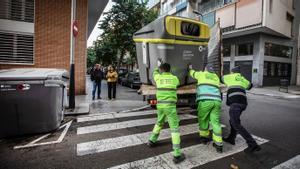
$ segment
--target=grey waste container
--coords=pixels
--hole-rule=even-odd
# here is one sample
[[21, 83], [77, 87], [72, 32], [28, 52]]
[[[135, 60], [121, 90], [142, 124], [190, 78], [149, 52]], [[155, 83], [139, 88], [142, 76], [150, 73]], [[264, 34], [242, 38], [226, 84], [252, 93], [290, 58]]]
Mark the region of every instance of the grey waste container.
[[159, 18], [145, 26], [134, 34], [133, 39], [136, 43], [136, 49], [140, 75], [142, 84], [154, 84], [153, 80], [152, 73], [157, 66], [157, 61], [161, 60], [172, 65], [172, 73], [178, 77], [182, 86], [196, 81], [188, 76], [187, 65], [192, 64], [194, 69], [199, 70], [203, 70], [207, 57], [207, 46], [209, 39], [209, 26], [196, 20], [174, 16], [165, 16]]
[[62, 69], [52, 69], [30, 68], [28, 69], [12, 69], [0, 70], [0, 116], [0, 138], [7, 137], [47, 132], [57, 129], [60, 125], [63, 119], [63, 115], [66, 93], [66, 86], [69, 76], [67, 71]]

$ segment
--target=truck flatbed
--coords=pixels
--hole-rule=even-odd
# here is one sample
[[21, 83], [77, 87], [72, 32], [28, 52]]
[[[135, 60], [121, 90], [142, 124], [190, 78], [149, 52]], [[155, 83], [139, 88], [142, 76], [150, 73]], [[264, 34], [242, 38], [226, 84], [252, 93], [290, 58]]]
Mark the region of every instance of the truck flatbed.
[[[141, 86], [138, 92], [138, 93], [142, 95], [155, 95], [156, 93], [156, 87], [153, 85], [148, 85], [145, 84], [141, 85]], [[196, 92], [196, 84], [192, 84], [188, 85], [182, 86], [177, 89], [177, 94], [195, 94]]]

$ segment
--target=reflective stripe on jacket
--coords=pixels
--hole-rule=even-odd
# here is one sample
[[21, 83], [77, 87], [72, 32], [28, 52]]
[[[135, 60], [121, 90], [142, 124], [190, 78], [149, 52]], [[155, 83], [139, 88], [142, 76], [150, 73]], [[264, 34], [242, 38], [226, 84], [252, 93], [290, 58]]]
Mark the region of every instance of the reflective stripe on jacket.
[[170, 73], [166, 72], [160, 74], [158, 70], [159, 69], [155, 69], [153, 73], [154, 81], [155, 81], [157, 90], [156, 93], [157, 102], [158, 102], [157, 106], [160, 107], [176, 106], [177, 100], [177, 87], [180, 83], [178, 78]]
[[203, 100], [217, 100], [221, 101], [220, 84], [220, 80], [217, 74], [206, 71], [200, 71], [190, 70], [190, 72], [189, 73], [192, 78], [196, 79], [198, 83], [197, 92], [197, 96], [196, 101]]

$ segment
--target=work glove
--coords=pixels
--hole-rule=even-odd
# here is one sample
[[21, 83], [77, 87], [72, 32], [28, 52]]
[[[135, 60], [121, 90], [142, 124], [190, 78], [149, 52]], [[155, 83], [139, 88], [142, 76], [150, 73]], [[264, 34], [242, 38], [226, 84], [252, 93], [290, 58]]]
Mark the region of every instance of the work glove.
[[192, 64], [188, 64], [188, 70], [189, 70], [193, 69]]
[[160, 67], [162, 63], [161, 64], [161, 60], [158, 60], [157, 62], [157, 66]]

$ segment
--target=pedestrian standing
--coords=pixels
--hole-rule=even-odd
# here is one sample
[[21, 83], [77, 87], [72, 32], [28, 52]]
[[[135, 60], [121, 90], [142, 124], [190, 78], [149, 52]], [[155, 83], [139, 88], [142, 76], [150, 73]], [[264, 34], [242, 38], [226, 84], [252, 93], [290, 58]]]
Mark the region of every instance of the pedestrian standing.
[[207, 65], [204, 71], [196, 71], [192, 69], [192, 65], [189, 65], [189, 75], [193, 78], [197, 80], [197, 96], [196, 101], [198, 104], [198, 113], [199, 131], [200, 139], [201, 143], [207, 144], [210, 140], [209, 135], [210, 137], [209, 124], [210, 122], [213, 129], [212, 137], [214, 142], [213, 145], [218, 153], [222, 153], [223, 149], [222, 134], [222, 130], [220, 122], [221, 105], [220, 79], [214, 71], [213, 67], [211, 65]]
[[[162, 63], [158, 62], [159, 68], [156, 68], [153, 73], [153, 77], [156, 84], [157, 89], [156, 93], [157, 103], [157, 121], [154, 127], [148, 143], [147, 145], [150, 147], [154, 147], [155, 146], [159, 136], [159, 134], [164, 125], [165, 121], [168, 121], [169, 127], [170, 127], [173, 147], [173, 159], [174, 163], [178, 163], [184, 160], [185, 158], [184, 154], [181, 152], [180, 145], [179, 121], [176, 109], [177, 97], [177, 86], [179, 85], [179, 81], [177, 77], [170, 73], [171, 66], [167, 63]], [[161, 73], [160, 75], [159, 69], [160, 69]]]
[[252, 153], [252, 152], [261, 150], [260, 146], [257, 143], [253, 138], [249, 132], [242, 126], [241, 122], [240, 117], [242, 113], [246, 108], [248, 103], [247, 102], [246, 90], [250, 90], [252, 87], [252, 83], [251, 83], [245, 78], [240, 74], [240, 67], [238, 66], [232, 69], [230, 74], [223, 76], [222, 80], [224, 84], [228, 87], [226, 104], [231, 107], [230, 108], [229, 113], [230, 119], [231, 131], [228, 137], [223, 140], [233, 145], [235, 145], [235, 139], [238, 133], [239, 134], [247, 141], [248, 147], [243, 151], [247, 153]]
[[93, 83], [92, 98], [94, 101], [95, 99], [95, 94], [97, 89], [97, 97], [98, 95], [97, 99], [101, 99], [101, 95], [100, 97], [101, 91], [101, 82], [103, 78], [103, 71], [101, 70], [101, 66], [100, 64], [96, 64], [94, 69], [91, 72], [91, 79]]
[[106, 76], [107, 80], [108, 90], [108, 99], [111, 100], [111, 99], [115, 100], [116, 96], [116, 85], [117, 83], [118, 75], [113, 66], [111, 64], [108, 68], [108, 71]]

